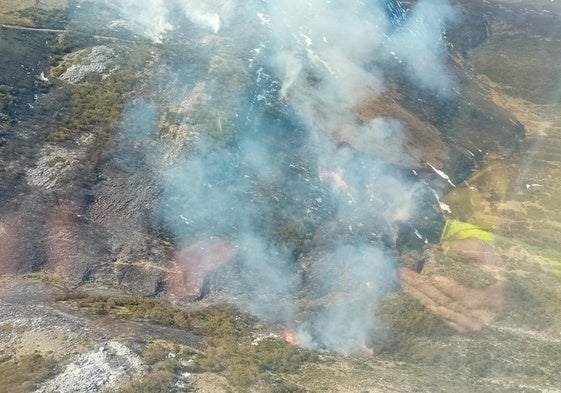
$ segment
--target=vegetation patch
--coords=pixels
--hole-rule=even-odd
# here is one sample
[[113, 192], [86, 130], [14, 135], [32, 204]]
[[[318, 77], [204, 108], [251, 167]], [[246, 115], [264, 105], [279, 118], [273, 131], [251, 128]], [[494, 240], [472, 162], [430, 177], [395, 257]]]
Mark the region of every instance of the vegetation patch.
[[0, 123], [7, 123], [11, 121], [10, 114], [11, 108], [14, 103], [16, 99], [13, 87], [6, 85], [0, 84]]
[[504, 86], [507, 93], [514, 96], [520, 96], [538, 104], [546, 104], [551, 102], [557, 92], [559, 75], [561, 71], [561, 47], [556, 39], [551, 40], [531, 38], [524, 34], [497, 34], [484, 44], [470, 52], [470, 59], [474, 64], [476, 69], [487, 76], [492, 80]]
[[63, 166], [69, 165], [68, 164], [68, 160], [65, 158], [61, 156], [57, 156], [47, 162], [47, 166], [51, 168], [52, 168], [60, 164]]
[[39, 354], [32, 354], [0, 362], [0, 390], [4, 392], [17, 393], [25, 393], [33, 391], [37, 388], [37, 385], [55, 375], [57, 371], [56, 362], [53, 358], [43, 356]]
[[115, 71], [103, 80], [97, 81], [87, 81], [82, 83], [66, 86], [70, 94], [69, 104], [59, 125], [51, 130], [47, 138], [47, 142], [56, 144], [72, 140], [78, 140], [86, 134], [91, 142], [81, 163], [85, 169], [84, 177], [93, 172], [98, 162], [107, 155], [108, 147], [114, 130], [118, 125], [121, 119], [121, 114], [128, 98], [143, 80], [141, 76], [145, 72], [146, 62], [152, 55], [148, 45], [138, 45], [132, 47], [120, 48], [118, 53], [124, 53], [115, 60]]
[[15, 99], [14, 95], [14, 91], [13, 87], [7, 85], [1, 84], [0, 85], [0, 110], [5, 110], [13, 103]]
[[393, 337], [391, 345], [400, 345], [412, 337], [439, 337], [451, 335], [454, 331], [450, 328], [437, 316], [427, 311], [423, 305], [405, 293], [399, 293], [388, 297], [380, 303], [379, 312], [382, 320], [392, 333]]
[[558, 312], [559, 306], [559, 296], [555, 290], [555, 286], [551, 287], [538, 277], [526, 276], [520, 276], [512, 273], [507, 276], [507, 282], [505, 288], [505, 302], [502, 313], [502, 319], [517, 326], [522, 327], [539, 330], [561, 326], [561, 319]]
[[141, 378], [135, 378], [120, 388], [113, 391], [116, 393], [167, 393], [177, 391], [178, 383], [178, 372], [180, 368], [179, 362], [174, 359], [167, 359], [155, 363], [150, 366], [145, 376]]
[[76, 138], [84, 131], [93, 131], [103, 139], [107, 139], [110, 133], [118, 123], [125, 101], [126, 95], [132, 91], [138, 83], [138, 73], [142, 71], [149, 56], [149, 50], [145, 47], [136, 47], [131, 49], [126, 58], [120, 61], [126, 66], [112, 74], [103, 81], [89, 82], [71, 86], [71, 97], [70, 110], [62, 124], [49, 135], [50, 142], [60, 142]]
[[14, 334], [20, 335], [29, 330], [30, 328], [27, 326], [23, 324], [15, 324], [11, 322], [7, 322], [9, 323], [4, 323], [0, 324], [0, 334], [4, 335], [9, 334], [16, 333]]
[[[297, 372], [303, 364], [317, 360], [317, 354], [289, 344], [282, 338], [274, 336], [255, 341], [255, 332], [260, 330], [252, 317], [227, 307], [214, 307], [199, 311], [183, 311], [171, 305], [150, 299], [137, 297], [91, 297], [70, 292], [58, 298], [59, 301], [71, 301], [79, 308], [103, 315], [142, 320], [173, 327], [193, 330], [204, 337], [206, 341], [205, 351], [198, 353], [175, 345], [175, 349], [157, 344], [149, 344], [142, 355], [157, 375], [153, 378], [147, 378], [148, 384], [155, 380], [160, 380], [163, 386], [167, 386], [183, 372], [210, 372], [222, 374], [234, 387], [247, 388], [257, 384], [267, 386], [271, 389], [285, 386], [281, 375]], [[158, 392], [161, 390], [133, 390], [141, 389], [142, 381], [132, 381], [122, 392], [143, 391]], [[174, 353], [173, 359], [166, 358], [166, 353]]]
[[43, 28], [62, 29], [67, 25], [69, 21], [68, 14], [65, 8], [56, 8], [46, 9], [34, 7], [31, 7], [23, 9], [17, 11], [17, 16], [22, 19], [31, 21], [34, 26]]
[[58, 56], [57, 61], [52, 64], [56, 64], [51, 68], [51, 74], [58, 78], [65, 72], [74, 64], [80, 61], [84, 57], [90, 53], [91, 49], [83, 49], [85, 50], [80, 50], [69, 53], [63, 55], [59, 52], [59, 58]]
[[456, 252], [452, 251], [446, 253], [440, 250], [435, 249], [432, 253], [432, 257], [437, 263], [430, 266], [431, 274], [442, 275], [447, 277], [466, 287], [478, 289], [485, 288], [496, 283], [497, 279], [494, 273], [482, 268], [470, 258], [460, 255]]

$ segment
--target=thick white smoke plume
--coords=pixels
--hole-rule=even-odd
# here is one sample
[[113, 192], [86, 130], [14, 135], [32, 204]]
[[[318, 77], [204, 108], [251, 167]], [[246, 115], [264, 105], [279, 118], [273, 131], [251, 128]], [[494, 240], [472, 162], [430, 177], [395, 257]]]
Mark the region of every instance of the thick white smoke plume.
[[190, 21], [200, 27], [218, 33], [223, 24], [232, 16], [243, 10], [242, 3], [234, 0], [210, 0], [206, 1], [188, 0], [171, 1], [167, 0], [146, 0], [141, 2], [132, 0], [105, 0], [108, 4], [116, 8], [124, 19], [135, 26], [138, 32], [160, 44], [165, 35], [174, 29], [173, 19], [177, 19], [177, 13], [181, 13]]
[[[402, 69], [412, 85], [446, 97], [455, 85], [448, 69], [444, 27], [455, 19], [455, 12], [446, 0], [421, 0], [411, 9], [406, 9], [396, 0], [312, 0], [240, 1], [151, 0], [142, 2], [127, 0], [107, 0], [136, 31], [165, 46], [175, 32], [188, 28], [190, 42], [209, 59], [206, 73], [193, 74], [187, 71], [203, 60], [192, 58], [178, 68], [165, 68], [174, 94], [166, 99], [183, 110], [191, 137], [190, 149], [176, 150], [161, 170], [165, 172], [159, 218], [173, 231], [179, 244], [202, 238], [225, 238], [236, 244], [239, 277], [222, 285], [237, 293], [246, 293], [245, 300], [258, 315], [278, 318], [295, 329], [299, 343], [311, 348], [335, 350], [350, 353], [365, 349], [380, 328], [374, 311], [382, 296], [397, 285], [392, 252], [400, 223], [410, 223], [419, 212], [420, 185], [387, 163], [400, 161], [406, 141], [402, 123], [392, 118], [378, 118], [365, 123], [357, 120], [353, 110], [362, 100], [385, 94], [387, 70]], [[356, 134], [355, 143], [378, 146], [379, 156], [360, 154], [353, 148], [336, 146], [331, 137], [340, 133]], [[217, 143], [214, 134], [225, 139]]]

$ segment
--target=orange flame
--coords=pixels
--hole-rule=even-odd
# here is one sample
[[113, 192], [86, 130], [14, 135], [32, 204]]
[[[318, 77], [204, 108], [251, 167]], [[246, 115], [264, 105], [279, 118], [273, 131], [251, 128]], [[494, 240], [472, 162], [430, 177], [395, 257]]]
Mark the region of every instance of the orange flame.
[[297, 341], [294, 332], [287, 330], [284, 335], [286, 342], [292, 345], [297, 345]]

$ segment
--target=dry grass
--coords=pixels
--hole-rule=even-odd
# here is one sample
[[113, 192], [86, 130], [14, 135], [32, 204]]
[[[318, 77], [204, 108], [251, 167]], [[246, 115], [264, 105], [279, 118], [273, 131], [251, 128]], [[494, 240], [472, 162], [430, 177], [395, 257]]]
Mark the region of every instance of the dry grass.
[[39, 354], [33, 354], [14, 359], [6, 360], [0, 363], [0, 393], [27, 393], [33, 391], [39, 383], [45, 381], [56, 373], [56, 363], [52, 358], [43, 356]]
[[558, 40], [539, 40], [530, 38], [523, 34], [516, 35], [506, 34], [496, 36], [490, 41], [470, 52], [469, 58], [474, 64], [477, 70], [502, 86], [505, 92], [510, 95], [522, 97], [538, 104], [549, 104], [558, 92], [559, 78], [561, 71], [561, 47]]
[[66, 0], [41, 0], [38, 5], [35, 0], [4, 0], [0, 2], [0, 23], [6, 24], [28, 26], [33, 26], [37, 14], [46, 15], [52, 12], [60, 12], [66, 8], [68, 1]]

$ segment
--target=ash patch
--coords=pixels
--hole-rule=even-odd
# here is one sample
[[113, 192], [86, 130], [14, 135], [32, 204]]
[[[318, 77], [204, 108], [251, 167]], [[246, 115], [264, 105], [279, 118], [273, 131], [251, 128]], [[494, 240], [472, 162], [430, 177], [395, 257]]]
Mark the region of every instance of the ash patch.
[[81, 355], [73, 362], [66, 367], [65, 371], [60, 374], [40, 388], [34, 392], [39, 393], [57, 392], [62, 393], [79, 391], [80, 392], [98, 392], [104, 389], [117, 386], [122, 382], [129, 379], [130, 375], [142, 372], [144, 368], [144, 364], [138, 355], [135, 354], [123, 344], [116, 341], [109, 341], [97, 349], [85, 354]]
[[99, 45], [91, 48], [89, 53], [80, 57], [78, 62], [72, 65], [64, 72], [60, 75], [60, 79], [68, 83], [74, 84], [82, 82], [87, 79], [96, 77], [104, 80], [108, 77], [115, 71], [119, 69], [119, 66], [115, 64], [115, 51], [110, 47], [103, 45]]
[[27, 171], [27, 183], [33, 186], [45, 189], [49, 189], [61, 184], [64, 180], [64, 176], [69, 173], [76, 162], [78, 158], [77, 154], [67, 149], [61, 148], [57, 146], [49, 146], [42, 151], [36, 165]]

